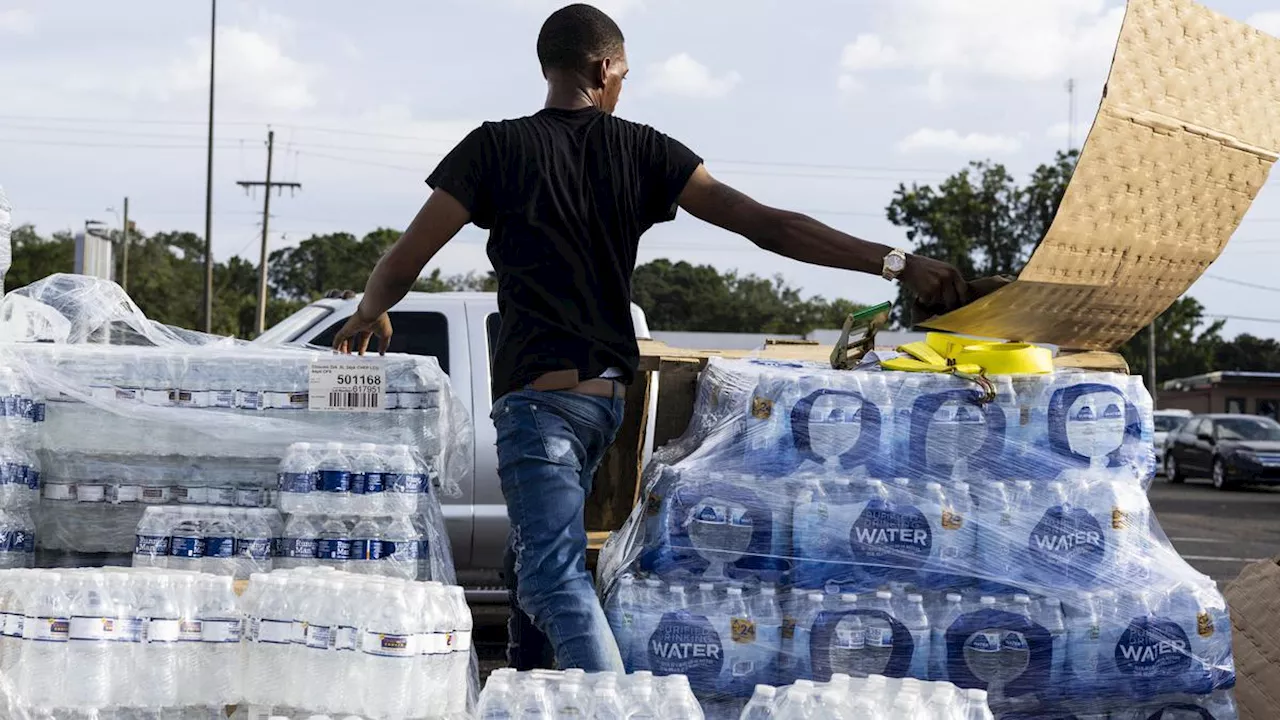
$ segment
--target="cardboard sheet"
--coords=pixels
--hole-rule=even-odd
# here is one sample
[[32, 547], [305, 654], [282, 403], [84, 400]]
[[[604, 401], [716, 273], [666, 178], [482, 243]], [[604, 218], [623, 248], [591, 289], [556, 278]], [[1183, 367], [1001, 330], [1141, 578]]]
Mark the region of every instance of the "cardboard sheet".
[[1240, 720], [1274, 720], [1280, 716], [1280, 565], [1277, 558], [1250, 564], [1224, 591], [1230, 610], [1233, 628], [1233, 651], [1237, 674], [1236, 697]]
[[968, 306], [923, 323], [930, 328], [985, 337], [1053, 344], [1067, 349], [1110, 350], [1129, 339], [1179, 298], [1221, 253], [1260, 190], [1280, 152], [1280, 40], [1186, 0], [1130, 0], [1102, 102], [1052, 227], [1015, 282]]

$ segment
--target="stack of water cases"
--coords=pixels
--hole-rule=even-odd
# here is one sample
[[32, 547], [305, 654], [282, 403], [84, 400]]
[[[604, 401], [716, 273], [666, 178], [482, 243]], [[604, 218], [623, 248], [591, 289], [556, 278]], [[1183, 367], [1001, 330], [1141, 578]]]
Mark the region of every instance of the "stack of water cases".
[[243, 693], [247, 717], [310, 718], [317, 714], [373, 720], [414, 720], [422, 718], [466, 717], [475, 685], [471, 647], [472, 618], [461, 587], [433, 583], [361, 576], [317, 566], [253, 576], [240, 602], [247, 623], [243, 662]]
[[657, 677], [647, 670], [623, 676], [608, 672], [588, 674], [580, 670], [516, 672], [508, 668], [493, 671], [480, 697], [475, 714], [476, 720], [510, 720], [518, 718], [534, 718], [592, 720], [703, 720], [704, 714], [692, 691], [687, 677], [680, 675]]
[[[826, 681], [833, 675], [909, 677], [988, 691], [996, 718], [1117, 718], [1175, 708], [1218, 720], [1235, 718], [1229, 617], [1217, 587], [1180, 558], [1162, 534], [1144, 492], [1154, 471], [1150, 397], [1137, 377], [1079, 372], [994, 378], [996, 395], [989, 403], [977, 385], [945, 374], [850, 371], [712, 360], [704, 377], [715, 378], [714, 390], [700, 389], [690, 433], [656, 455], [646, 474], [645, 498], [602, 554], [604, 601], [628, 669], [685, 674], [709, 711], [717, 703], [740, 706], [757, 684], [784, 685], [800, 680]], [[714, 427], [698, 416], [713, 413]]]
[[0, 571], [0, 715], [8, 720], [52, 718], [59, 720], [209, 720], [225, 717], [225, 706], [240, 705], [248, 716], [310, 717], [322, 713], [349, 720], [409, 720], [466, 716], [473, 691], [470, 614], [461, 587], [360, 576], [319, 567], [253, 575], [243, 596], [236, 598], [231, 577], [181, 571], [126, 568]]
[[36, 396], [33, 388], [22, 375], [11, 368], [0, 365], [0, 569], [30, 567], [33, 563], [35, 548], [35, 527], [33, 511], [40, 496], [41, 468], [39, 457], [31, 448], [44, 418], [45, 406]]

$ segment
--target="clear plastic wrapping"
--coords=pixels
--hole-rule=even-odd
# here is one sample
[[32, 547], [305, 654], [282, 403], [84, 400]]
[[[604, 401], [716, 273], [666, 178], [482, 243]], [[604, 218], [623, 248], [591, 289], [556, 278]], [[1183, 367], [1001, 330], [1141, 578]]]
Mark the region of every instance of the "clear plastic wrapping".
[[801, 717], [831, 719], [854, 718], [858, 720], [990, 720], [992, 715], [987, 703], [987, 692], [977, 689], [961, 690], [951, 683], [922, 681], [913, 678], [897, 679], [874, 674], [861, 679], [838, 673], [824, 684], [800, 679], [793, 685], [782, 688], [764, 685], [758, 685], [740, 716], [740, 720], [784, 720]]
[[42, 498], [34, 514], [40, 565], [127, 563], [135, 547], [135, 532], [147, 508], [159, 506], [277, 507], [278, 469], [290, 445], [305, 441], [319, 448], [337, 439], [355, 449], [366, 443], [406, 447], [427, 478], [414, 521], [436, 541], [431, 554], [442, 559], [434, 578], [451, 581], [454, 573], [438, 495], [454, 495], [473, 467], [471, 422], [434, 357], [400, 355], [366, 359], [386, 373], [379, 412], [313, 411], [308, 397], [312, 363], [333, 360], [333, 354], [311, 350], [260, 346], [163, 326], [148, 320], [115, 284], [83, 276], [55, 275], [7, 295], [0, 304], [0, 369], [11, 369], [35, 401], [21, 402], [33, 431], [0, 439], [8, 458], [11, 446], [37, 460]]
[[586, 673], [581, 670], [553, 671], [541, 669], [522, 673], [504, 667], [491, 674], [476, 706], [476, 720], [509, 720], [513, 718], [551, 718], [555, 719], [582, 718], [643, 718], [655, 720], [703, 720], [704, 713], [685, 676], [673, 675], [658, 677], [647, 671], [621, 676], [611, 672]]
[[[1145, 492], [1154, 471], [1150, 398], [1138, 377], [1082, 372], [994, 377], [995, 398], [988, 403], [976, 384], [949, 375], [735, 365], [712, 359], [704, 376], [721, 388], [753, 388], [745, 397], [737, 390], [713, 427], [696, 415], [686, 436], [647, 470], [644, 499], [601, 553], [602, 595], [628, 669], [687, 674], [703, 703], [744, 702], [756, 684], [785, 685], [800, 679], [826, 681], [835, 673], [941, 680], [988, 691], [996, 717], [1088, 716], [1179, 704], [1202, 709], [1217, 720], [1234, 717], [1230, 620], [1216, 585], [1177, 556], [1154, 517]], [[707, 412], [707, 397], [726, 393], [699, 388], [698, 412]]]
[[2, 186], [0, 186], [0, 296], [4, 291], [4, 278], [11, 265], [12, 259], [11, 236], [12, 225], [11, 214], [11, 207]]

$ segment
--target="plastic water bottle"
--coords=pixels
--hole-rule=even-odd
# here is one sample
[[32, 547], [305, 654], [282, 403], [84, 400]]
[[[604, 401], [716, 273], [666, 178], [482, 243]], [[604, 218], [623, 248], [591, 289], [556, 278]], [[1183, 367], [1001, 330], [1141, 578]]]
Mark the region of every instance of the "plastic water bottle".
[[197, 704], [209, 706], [225, 706], [240, 698], [241, 671], [239, 646], [242, 638], [243, 620], [238, 609], [232, 577], [204, 577], [199, 580], [197, 614], [201, 632], [200, 660], [202, 692]]
[[378, 678], [378, 682], [365, 684], [365, 714], [388, 717], [408, 717], [410, 710], [407, 690], [412, 682], [419, 648], [411, 609], [403, 592], [395, 585], [389, 584], [379, 589], [377, 603], [364, 609], [361, 636], [364, 678]]
[[349, 564], [351, 556], [351, 543], [350, 526], [342, 517], [332, 516], [327, 518], [321, 523], [317, 546], [317, 557], [320, 565], [337, 569], [343, 569]]
[[772, 720], [776, 717], [775, 712], [775, 707], [777, 700], [777, 688], [767, 685], [756, 685], [753, 695], [739, 716], [739, 720]]
[[35, 527], [29, 509], [19, 505], [0, 511], [0, 569], [31, 567], [34, 563]]
[[386, 464], [377, 446], [372, 443], [361, 443], [352, 461], [352, 503], [351, 512], [358, 515], [381, 515], [387, 513], [384, 475]]
[[951, 626], [964, 612], [962, 604], [963, 600], [962, 595], [955, 593], [949, 593], [945, 596], [943, 605], [932, 615], [931, 631], [930, 668], [929, 679], [937, 681], [946, 681], [950, 678], [947, 670], [948, 660], [948, 650], [946, 638], [946, 633]]
[[282, 460], [277, 479], [277, 487], [280, 511], [289, 514], [303, 514], [316, 512], [318, 508], [315, 501], [317, 488], [317, 467], [311, 444], [306, 442], [291, 444]]
[[792, 666], [793, 679], [808, 679], [812, 678], [811, 656], [811, 646], [814, 624], [823, 610], [824, 598], [822, 594], [814, 592], [804, 596], [803, 605], [799, 608], [790, 651], [790, 659]]
[[181, 507], [176, 522], [171, 532], [170, 551], [167, 567], [172, 570], [199, 571], [203, 569], [203, 559], [206, 549], [204, 533], [197, 509], [190, 507]]
[[[893, 653], [893, 629], [888, 620], [878, 617], [867, 616], [863, 618], [865, 633], [865, 656], [867, 661], [862, 669], [869, 673], [881, 673], [887, 665]], [[895, 614], [892, 605], [892, 593], [888, 591], [877, 591], [865, 604], [864, 609], [878, 611], [891, 617]]]
[[254, 632], [248, 647], [249, 661], [244, 676], [244, 692], [251, 704], [274, 705], [281, 688], [277, 687], [280, 669], [287, 666], [292, 635], [293, 618], [284, 576], [274, 575], [263, 575], [263, 585], [255, 613]]
[[420, 494], [426, 491], [421, 468], [407, 445], [396, 445], [393, 450], [384, 468], [384, 497], [382, 503], [386, 513], [393, 515], [411, 514], [417, 510]]
[[1001, 581], [1012, 582], [1011, 571], [1013, 570], [1011, 552], [1013, 531], [1014, 509], [1010, 499], [1006, 484], [1002, 482], [993, 482], [988, 484], [981, 499], [979, 512], [981, 528], [978, 537], [978, 556], [982, 560], [975, 569], [979, 571], [985, 576]]
[[462, 587], [454, 585], [446, 588], [453, 610], [453, 627], [457, 629], [450, 660], [451, 666], [448, 683], [450, 690], [449, 711], [456, 713], [465, 712], [468, 698], [468, 681], [470, 669], [474, 621]]
[[622, 706], [622, 702], [616, 684], [600, 680], [592, 691], [592, 703], [590, 712], [588, 716], [589, 720], [625, 720], [626, 713]]
[[70, 613], [68, 599], [62, 588], [62, 575], [55, 573], [42, 573], [29, 585], [29, 594], [24, 603], [22, 662], [18, 666], [18, 686], [20, 696], [27, 698], [30, 705], [40, 707], [50, 707], [58, 705], [64, 696], [64, 684], [67, 680], [67, 651]]
[[[516, 703], [517, 698], [511, 687], [510, 682], [506, 676], [497, 675], [491, 676], [485, 687], [476, 709], [475, 717], [479, 720], [514, 720], [518, 719]], [[617, 718], [623, 718], [620, 713]]]
[[208, 512], [208, 520], [203, 524], [204, 554], [199, 569], [209, 574], [235, 576], [240, 567], [236, 550], [236, 529], [231, 520], [230, 512], [224, 508], [215, 508]]
[[1073, 605], [1068, 620], [1070, 624], [1067, 637], [1070, 668], [1077, 688], [1084, 689], [1096, 687], [1099, 677], [1099, 665], [1102, 633], [1101, 620], [1095, 596], [1091, 593], [1082, 593], [1078, 604]]
[[275, 512], [255, 509], [241, 512], [236, 527], [235, 539], [236, 553], [236, 569], [234, 575], [236, 579], [248, 579], [252, 573], [269, 572], [273, 569], [273, 557], [274, 533], [268, 518]]
[[[673, 675], [667, 677], [663, 693], [664, 698], [660, 705], [662, 716], [668, 718], [683, 718], [689, 720], [704, 720], [704, 714], [702, 708], [693, 693], [686, 675]], [[730, 591], [737, 590], [741, 593], [741, 588], [730, 588]]]
[[317, 460], [317, 469], [320, 495], [318, 496], [317, 511], [322, 514], [329, 515], [346, 514], [350, 512], [351, 504], [351, 468], [349, 460], [340, 443], [330, 442], [325, 445]]
[[[114, 668], [131, 668], [144, 661], [145, 621], [141, 613], [140, 591], [143, 587], [142, 576], [134, 574], [111, 573], [106, 576], [106, 585], [116, 611], [115, 626], [112, 633], [114, 641], [110, 645], [110, 666]], [[137, 689], [132, 683], [117, 675], [112, 679], [111, 701], [112, 705], [125, 705], [136, 697]]]
[[178, 643], [180, 639], [181, 617], [176, 600], [176, 594], [168, 578], [162, 576], [144, 578], [139, 596], [139, 613], [145, 622], [143, 657], [147, 660], [138, 666], [140, 694], [143, 699], [142, 706], [150, 708], [163, 708], [175, 705], [178, 699]]
[[132, 563], [133, 567], [152, 567], [163, 568], [167, 566], [167, 561], [170, 554], [170, 516], [160, 507], [147, 507], [139, 523], [135, 537], [135, 545]]
[[923, 603], [923, 597], [918, 594], [908, 594], [906, 608], [901, 620], [910, 633], [913, 644], [913, 653], [911, 659], [909, 673], [912, 677], [923, 679], [928, 678], [928, 674], [931, 639], [931, 628]]
[[356, 574], [371, 575], [382, 574], [383, 547], [382, 536], [384, 531], [374, 517], [358, 517], [351, 531], [351, 543], [350, 560], [345, 569]]
[[637, 594], [634, 577], [630, 574], [624, 574], [618, 579], [618, 583], [605, 607], [606, 616], [623, 657], [624, 665], [630, 666], [630, 655], [635, 635], [635, 613], [637, 606]]
[[115, 640], [112, 620], [117, 616], [116, 608], [112, 605], [103, 574], [97, 572], [79, 575], [76, 580], [70, 605], [67, 648], [67, 700], [74, 707], [100, 708], [108, 705], [111, 697], [111, 643]]
[[319, 529], [312, 516], [301, 514], [290, 516], [284, 528], [281, 557], [275, 561], [276, 568], [289, 569], [314, 565], [318, 562]]
[[1065, 671], [1067, 650], [1066, 643], [1066, 627], [1061, 603], [1056, 598], [1040, 598], [1038, 602], [1033, 605], [1033, 620], [1050, 633], [1051, 641], [1051, 663], [1048, 681], [1054, 684], [1060, 683], [1067, 676]]
[[382, 545], [380, 565], [383, 569], [381, 575], [408, 580], [416, 579], [420, 575], [422, 544], [423, 537], [407, 516], [393, 516], [382, 531]]

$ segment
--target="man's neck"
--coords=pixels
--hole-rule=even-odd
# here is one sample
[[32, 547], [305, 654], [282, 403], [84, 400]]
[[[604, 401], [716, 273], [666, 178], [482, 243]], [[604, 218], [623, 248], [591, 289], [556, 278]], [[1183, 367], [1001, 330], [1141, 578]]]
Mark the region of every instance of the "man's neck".
[[548, 91], [544, 105], [545, 109], [578, 110], [596, 106], [590, 91], [577, 86], [562, 86], [555, 84], [549, 84]]

